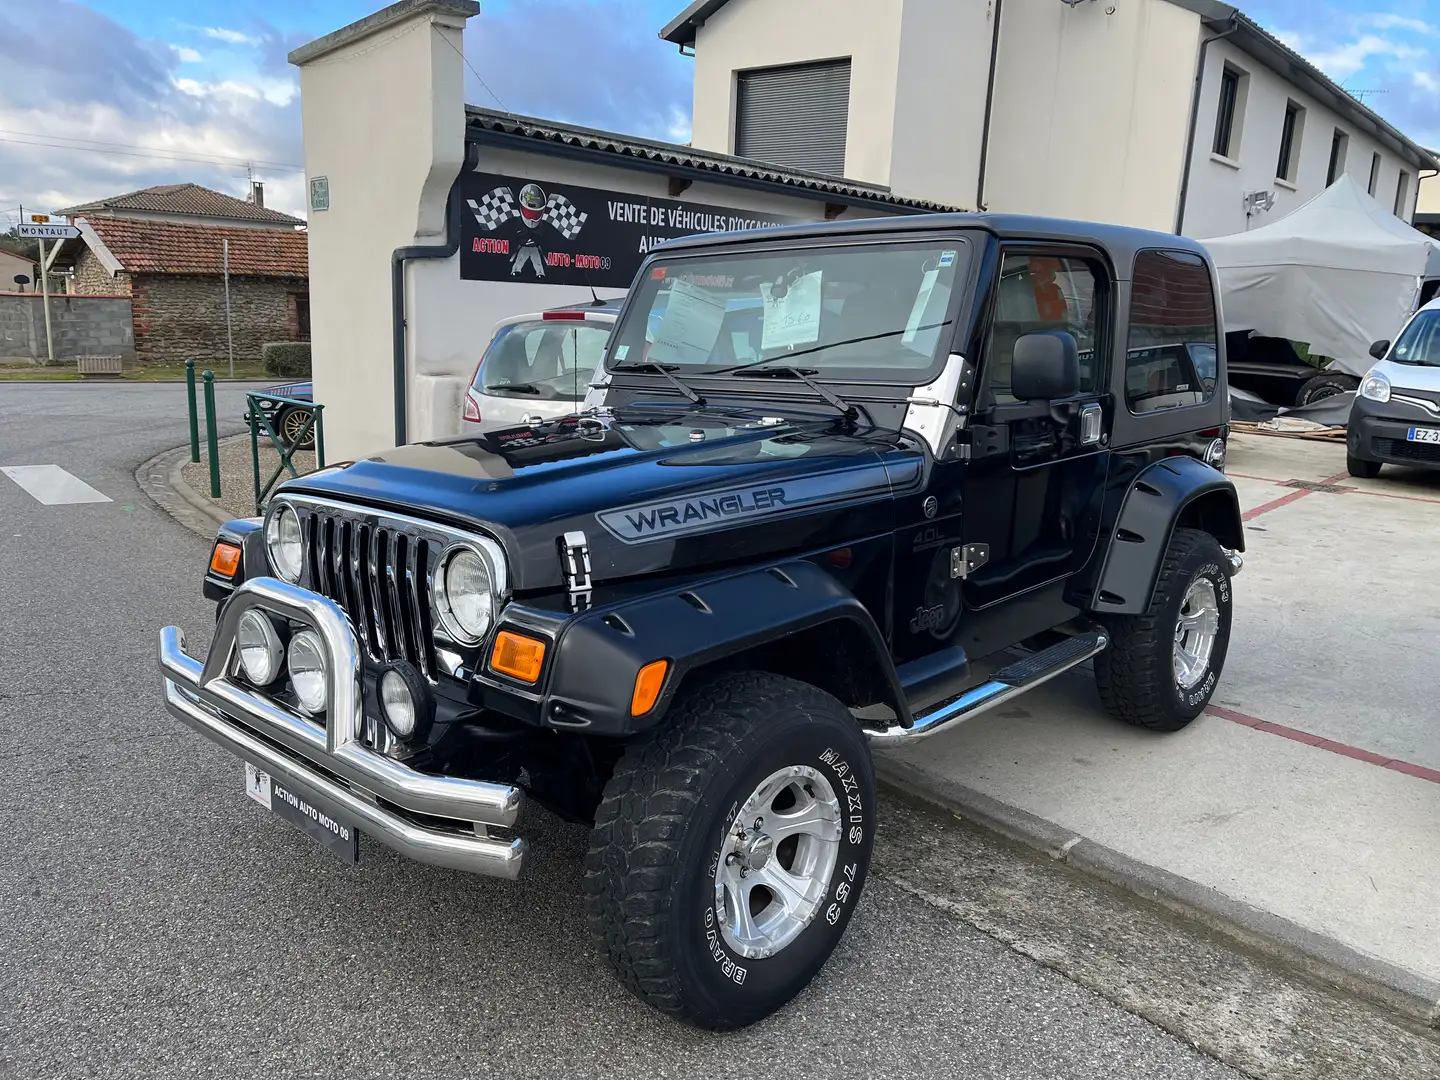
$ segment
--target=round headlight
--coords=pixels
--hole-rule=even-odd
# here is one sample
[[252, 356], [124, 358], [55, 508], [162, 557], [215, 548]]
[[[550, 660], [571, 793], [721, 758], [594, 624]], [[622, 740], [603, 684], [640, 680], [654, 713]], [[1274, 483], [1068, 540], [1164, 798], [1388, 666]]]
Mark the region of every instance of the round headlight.
[[479, 642], [491, 626], [494, 610], [492, 574], [486, 560], [472, 550], [462, 548], [457, 550], [446, 560], [441, 573], [442, 582], [440, 611], [445, 628], [463, 642], [473, 644]]
[[1205, 462], [1223, 473], [1227, 454], [1227, 444], [1223, 438], [1215, 438], [1207, 447], [1204, 456]]
[[1368, 373], [1363, 381], [1359, 391], [1361, 397], [1381, 403], [1388, 402], [1391, 396], [1391, 383], [1384, 374], [1373, 370]]
[[266, 521], [265, 536], [268, 556], [271, 567], [283, 580], [296, 585], [300, 580], [303, 564], [303, 547], [300, 521], [295, 511], [289, 505], [283, 505]]
[[387, 725], [396, 736], [403, 738], [409, 738], [416, 730], [417, 705], [406, 680], [398, 671], [392, 669], [385, 672], [381, 677], [379, 686], [382, 711]]
[[273, 682], [279, 674], [284, 658], [284, 651], [272, 621], [259, 610], [253, 608], [244, 612], [239, 619], [236, 635], [236, 642], [243, 672], [249, 681], [257, 686], [265, 686]]
[[328, 704], [328, 675], [323, 644], [318, 634], [312, 630], [302, 630], [291, 639], [287, 654], [291, 682], [300, 705], [307, 712], [313, 714], [323, 712]]

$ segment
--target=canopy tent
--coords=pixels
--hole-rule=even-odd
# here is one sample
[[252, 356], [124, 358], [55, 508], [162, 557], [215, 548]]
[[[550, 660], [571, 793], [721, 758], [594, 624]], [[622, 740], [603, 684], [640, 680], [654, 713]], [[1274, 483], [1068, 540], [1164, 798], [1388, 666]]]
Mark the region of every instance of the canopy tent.
[[1226, 332], [1242, 331], [1307, 343], [1312, 353], [1335, 358], [1335, 366], [1358, 376], [1369, 368], [1368, 348], [1375, 339], [1393, 338], [1416, 306], [1424, 278], [1440, 278], [1440, 244], [1400, 220], [1345, 175], [1316, 197], [1274, 223], [1243, 233], [1203, 240], [1218, 268]]

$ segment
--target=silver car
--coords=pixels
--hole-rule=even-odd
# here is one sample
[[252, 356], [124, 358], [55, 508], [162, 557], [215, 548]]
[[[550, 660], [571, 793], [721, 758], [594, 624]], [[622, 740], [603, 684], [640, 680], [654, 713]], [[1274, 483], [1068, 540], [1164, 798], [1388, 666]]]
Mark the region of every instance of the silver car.
[[565, 307], [512, 317], [498, 324], [464, 398], [462, 432], [469, 434], [527, 425], [572, 414], [580, 408], [619, 312], [620, 300]]

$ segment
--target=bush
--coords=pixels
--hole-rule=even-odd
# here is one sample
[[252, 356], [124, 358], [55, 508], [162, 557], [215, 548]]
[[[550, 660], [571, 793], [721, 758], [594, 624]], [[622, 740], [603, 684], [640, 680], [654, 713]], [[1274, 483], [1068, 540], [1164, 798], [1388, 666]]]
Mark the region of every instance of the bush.
[[311, 377], [311, 346], [309, 342], [281, 342], [262, 344], [262, 359], [265, 370], [268, 374], [283, 378]]

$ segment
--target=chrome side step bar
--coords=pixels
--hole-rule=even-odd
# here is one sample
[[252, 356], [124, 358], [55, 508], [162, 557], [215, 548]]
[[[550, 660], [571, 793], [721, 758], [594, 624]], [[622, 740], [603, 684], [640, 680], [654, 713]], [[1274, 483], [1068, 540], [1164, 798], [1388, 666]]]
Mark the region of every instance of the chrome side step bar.
[[885, 730], [867, 732], [869, 740], [875, 747], [899, 746], [930, 735], [968, 720], [1040, 685], [1095, 656], [1108, 646], [1108, 634], [1098, 629], [1078, 634], [1039, 652], [1028, 655], [997, 671], [985, 682], [916, 716], [911, 727], [892, 726]]

